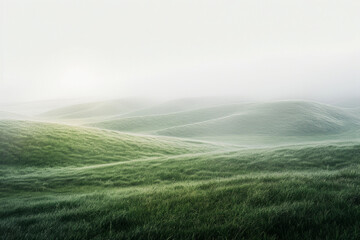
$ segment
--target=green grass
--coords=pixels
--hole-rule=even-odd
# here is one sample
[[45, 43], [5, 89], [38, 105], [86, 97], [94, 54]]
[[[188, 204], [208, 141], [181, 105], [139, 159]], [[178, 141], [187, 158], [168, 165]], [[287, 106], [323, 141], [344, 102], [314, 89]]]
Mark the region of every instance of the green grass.
[[103, 130], [48, 123], [41, 123], [25, 121], [20, 121], [2, 120], [0, 123], [0, 164], [4, 165], [21, 166], [47, 166], [51, 167], [58, 166], [96, 164], [115, 162], [148, 157], [156, 157], [189, 153], [194, 153], [217, 148], [213, 145], [200, 143], [195, 144], [190, 141], [184, 141], [163, 137], [142, 136], [129, 134], [125, 134]]
[[5, 239], [360, 239], [360, 142], [356, 140], [344, 142], [339, 141], [266, 148], [242, 148], [234, 146], [216, 145], [182, 139], [135, 135], [103, 130], [54, 124], [19, 121], [0, 121], [0, 238]]
[[144, 239], [207, 239], [211, 238], [282, 239], [359, 239], [359, 220], [360, 214], [359, 199], [360, 193], [356, 184], [360, 183], [355, 172], [323, 173], [316, 174], [267, 174], [228, 179], [197, 182], [187, 182], [169, 185], [159, 185], [144, 187], [116, 188], [79, 194], [73, 190], [69, 193], [31, 193], [31, 197], [10, 196], [2, 202], [1, 215], [1, 229], [4, 234], [2, 238], [13, 239], [31, 238], [36, 239], [117, 239], [121, 238]]

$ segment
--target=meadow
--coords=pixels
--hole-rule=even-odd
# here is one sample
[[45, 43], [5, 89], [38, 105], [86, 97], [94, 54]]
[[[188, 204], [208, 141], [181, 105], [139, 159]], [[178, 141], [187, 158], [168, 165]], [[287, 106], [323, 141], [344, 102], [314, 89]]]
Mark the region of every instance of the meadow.
[[0, 239], [285, 239], [360, 239], [360, 162], [359, 111], [310, 102], [290, 101], [267, 103], [246, 103], [209, 101], [186, 99], [148, 106], [137, 101], [127, 107], [128, 101], [119, 107], [119, 101], [81, 104], [52, 110], [26, 119], [19, 117], [0, 119]]

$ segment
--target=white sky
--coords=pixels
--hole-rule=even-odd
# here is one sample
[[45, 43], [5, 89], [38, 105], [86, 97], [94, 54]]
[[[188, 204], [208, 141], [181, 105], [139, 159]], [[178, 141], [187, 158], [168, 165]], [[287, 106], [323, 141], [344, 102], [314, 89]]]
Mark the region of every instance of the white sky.
[[0, 0], [1, 15], [0, 102], [82, 97], [105, 97], [158, 96], [170, 98], [189, 96], [218, 95], [237, 95], [254, 98], [334, 98], [357, 97], [360, 92], [360, 0], [231, 0], [179, 1], [163, 0], [149, 1], [141, 0]]

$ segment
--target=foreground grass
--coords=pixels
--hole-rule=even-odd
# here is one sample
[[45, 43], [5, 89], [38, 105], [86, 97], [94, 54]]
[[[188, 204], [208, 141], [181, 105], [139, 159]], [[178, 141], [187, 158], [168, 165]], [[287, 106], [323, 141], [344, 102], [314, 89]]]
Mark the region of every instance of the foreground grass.
[[[241, 149], [216, 148], [206, 145], [167, 139], [154, 139], [154, 147], [149, 138], [88, 129], [80, 129], [61, 125], [18, 122], [6, 122], [7, 130], [2, 132], [12, 137], [1, 143], [2, 148], [0, 176], [0, 239], [360, 239], [360, 146], [359, 142], [315, 145], [290, 146], [279, 148], [253, 149]], [[103, 140], [105, 151], [98, 155], [91, 154], [91, 148], [96, 147], [96, 136]], [[70, 141], [72, 148], [62, 148], [62, 155], [48, 154]], [[131, 147], [133, 142], [135, 147], [145, 143], [145, 148], [128, 148], [137, 153], [126, 154], [127, 146]], [[43, 147], [36, 151], [26, 143], [35, 141]], [[16, 157], [8, 152], [12, 146], [16, 146]], [[147, 156], [147, 149], [159, 154], [155, 156]], [[45, 164], [46, 157], [57, 164]], [[105, 146], [118, 142], [117, 147]], [[105, 159], [121, 152], [109, 161]], [[78, 156], [71, 154], [79, 150]], [[50, 140], [54, 133], [56, 138]]]
[[117, 239], [122, 238], [145, 239], [190, 239], [232, 238], [261, 239], [359, 239], [360, 197], [358, 172], [345, 172], [336, 173], [306, 174], [273, 174], [241, 177], [215, 181], [187, 182], [169, 185], [160, 185], [143, 187], [117, 188], [83, 194], [74, 193], [62, 194], [34, 194], [30, 197], [12, 196], [2, 200], [0, 229], [4, 234], [2, 239]]

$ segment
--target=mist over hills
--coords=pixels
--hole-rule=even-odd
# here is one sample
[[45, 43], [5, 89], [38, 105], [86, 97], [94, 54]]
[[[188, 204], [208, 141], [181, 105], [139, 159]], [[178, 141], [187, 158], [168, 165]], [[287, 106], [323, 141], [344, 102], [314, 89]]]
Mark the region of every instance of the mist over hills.
[[64, 107], [51, 109], [50, 111], [45, 111], [35, 115], [41, 119], [50, 120], [63, 119], [64, 121], [77, 119], [78, 120], [86, 120], [91, 121], [91, 119], [104, 118], [115, 119], [119, 117], [146, 116], [160, 114], [166, 114], [192, 110], [215, 106], [219, 105], [240, 102], [239, 98], [211, 97], [206, 97], [202, 98], [184, 98], [166, 101], [153, 99], [131, 98], [127, 98], [111, 100], [95, 101], [72, 105], [68, 105]]
[[4, 111], [0, 111], [0, 119], [25, 119], [28, 117], [26, 116], [10, 112]]
[[[151, 112], [155, 107], [150, 109], [146, 109], [149, 115], [129, 117], [126, 115], [122, 117], [113, 118], [109, 120], [100, 122], [91, 123], [88, 125], [92, 126], [109, 129], [123, 131], [146, 132], [150, 133], [159, 130], [170, 127], [179, 126], [208, 120], [225, 116], [236, 112], [243, 108], [244, 108], [244, 104], [230, 104], [228, 105], [221, 105], [213, 107], [204, 107], [199, 109], [191, 110], [180, 111], [176, 112], [172, 107], [168, 109], [169, 113], [156, 114]], [[133, 113], [137, 115], [141, 112], [146, 112], [144, 110]], [[165, 105], [169, 106], [168, 104]]]
[[90, 0], [0, 0], [0, 240], [318, 240], [360, 240], [360, 0], [337, 1], [313, 0], [198, 1]]
[[[336, 135], [340, 138], [350, 137], [351, 138], [358, 137], [360, 122], [360, 113], [357, 108], [342, 108], [314, 102], [304, 101], [279, 101], [259, 103], [249, 103], [245, 102], [237, 103], [214, 104], [213, 102], [208, 102], [207, 106], [192, 104], [195, 109], [189, 110], [182, 110], [191, 108], [185, 102], [180, 112], [175, 106], [173, 109], [171, 103], [166, 103], [159, 106], [162, 110], [159, 115], [158, 106], [152, 107], [121, 116], [111, 118], [87, 124], [89, 126], [121, 131], [180, 137], [204, 139], [209, 139], [223, 141], [225, 137], [231, 142], [237, 143], [241, 137], [241, 142], [246, 142], [246, 137], [295, 137], [304, 138], [334, 136]], [[139, 115], [146, 112], [144, 116], [128, 116], [131, 115]], [[180, 105], [180, 101], [178, 101], [176, 106]]]
[[219, 118], [210, 120], [203, 122], [160, 130], [159, 134], [185, 136], [189, 137], [194, 136], [205, 136], [229, 134], [236, 135], [247, 134], [247, 135], [302, 136], [311, 135], [334, 134], [342, 133], [357, 128], [360, 122], [358, 116], [341, 109], [315, 103], [303, 102], [274, 102], [276, 103], [256, 104], [246, 105], [244, 109], [233, 114]]
[[46, 111], [29, 119], [25, 116], [1, 113], [5, 118], [0, 120], [0, 232], [4, 233], [4, 239], [47, 239], [66, 238], [83, 239], [169, 239], [169, 236], [178, 239], [209, 239], [230, 236], [253, 239], [314, 239], [318, 238], [325, 239], [358, 239], [359, 219], [359, 196], [360, 112], [358, 108], [344, 108], [308, 101], [247, 102], [233, 99], [192, 99], [175, 100], [161, 103], [125, 99], [77, 104]]
[[131, 99], [119, 99], [117, 100], [112, 100], [95, 102], [85, 103], [73, 105], [51, 110], [38, 115], [40, 117], [52, 119], [56, 118], [65, 119], [93, 118], [99, 117], [103, 117], [115, 115], [119, 115], [127, 113], [138, 110], [143, 108], [148, 107], [153, 103], [151, 100]]
[[[295, 100], [263, 102], [247, 102], [239, 98], [231, 98], [209, 97], [205, 98], [185, 98], [162, 102], [158, 100], [135, 99], [137, 98], [110, 100], [71, 105], [46, 111], [31, 118], [46, 121], [87, 126], [92, 127], [131, 133], [139, 133], [151, 135], [159, 135], [240, 144], [244, 144], [252, 142], [269, 142], [273, 138], [283, 142], [296, 142], [297, 137], [300, 141], [309, 140], [327, 140], [332, 138], [345, 139], [353, 139], [359, 137], [360, 115], [360, 108], [348, 108], [333, 106], [316, 102]], [[9, 119], [28, 119], [24, 116], [7, 114]]]
[[33, 117], [39, 114], [68, 106], [76, 105], [78, 104], [98, 101], [100, 100], [91, 100], [92, 98], [76, 98], [72, 99], [53, 99], [33, 101], [28, 101], [10, 102], [0, 103], [0, 110], [14, 113], [30, 117]]
[[175, 113], [195, 110], [219, 106], [227, 104], [233, 104], [246, 101], [245, 99], [238, 97], [198, 97], [196, 98], [183, 98], [162, 102], [164, 103], [157, 104], [148, 108], [137, 111], [132, 112], [126, 115], [129, 116], [140, 116], [157, 115]]

